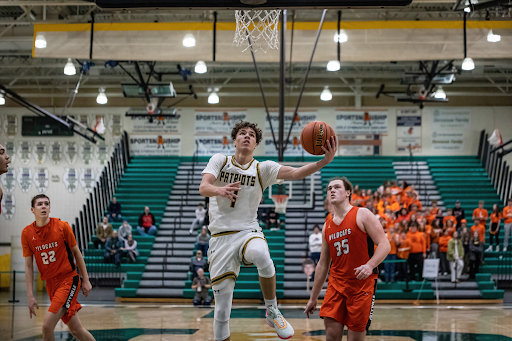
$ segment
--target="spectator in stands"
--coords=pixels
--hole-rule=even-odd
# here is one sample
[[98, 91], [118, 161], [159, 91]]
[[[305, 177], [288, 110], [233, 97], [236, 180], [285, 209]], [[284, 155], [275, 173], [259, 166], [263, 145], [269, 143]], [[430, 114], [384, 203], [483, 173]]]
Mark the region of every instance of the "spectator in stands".
[[474, 279], [476, 278], [475, 274], [479, 272], [479, 268], [483, 254], [484, 244], [480, 239], [478, 231], [473, 231], [472, 238], [470, 242], [470, 274], [469, 279]]
[[503, 252], [507, 252], [508, 242], [509, 237], [512, 227], [512, 198], [508, 198], [508, 205], [503, 209], [504, 229], [505, 233], [504, 234], [504, 245]]
[[431, 224], [432, 224], [432, 220], [433, 222], [436, 217], [438, 212], [437, 200], [432, 200], [432, 206], [426, 217], [428, 223]]
[[449, 270], [449, 264], [447, 258], [448, 245], [449, 241], [452, 237], [450, 237], [449, 232], [448, 230], [444, 230], [443, 235], [439, 238], [439, 242], [440, 264], [440, 271], [442, 275], [447, 275]]
[[320, 233], [320, 229], [319, 225], [315, 225], [314, 228], [314, 233], [309, 236], [309, 246], [310, 258], [314, 261], [315, 265], [317, 264], [320, 258], [321, 251], [322, 247], [322, 234]]
[[120, 239], [124, 242], [132, 232], [132, 226], [128, 224], [128, 222], [127, 220], [123, 220], [123, 222], [121, 226], [119, 227], [118, 231], [119, 239]]
[[[206, 204], [205, 220], [204, 218], [203, 222], [203, 226], [206, 226], [207, 229], [210, 223], [209, 212], [209, 200]], [[210, 198], [205, 198], [208, 199]]]
[[[398, 224], [400, 224], [400, 228], [399, 233], [407, 233], [409, 230], [409, 224], [408, 220], [404, 219]], [[397, 219], [396, 221], [398, 221]]]
[[453, 214], [455, 217], [457, 221], [457, 223], [456, 227], [459, 228], [461, 225], [461, 220], [464, 219], [465, 219], [465, 214], [464, 210], [461, 206], [460, 204], [460, 200], [456, 200], [455, 204], [455, 208], [453, 210]]
[[455, 225], [453, 220], [449, 219], [448, 221], [447, 219], [443, 229], [444, 230], [448, 231], [449, 235], [452, 236], [454, 231], [456, 230]]
[[452, 222], [452, 226], [450, 227], [455, 227], [457, 224], [457, 220], [455, 216], [453, 214], [453, 209], [449, 208], [448, 210], [447, 208], [447, 212], [446, 216], [443, 217], [443, 228], [444, 226], [448, 220], [451, 220]]
[[451, 277], [451, 283], [459, 282], [464, 266], [464, 260], [463, 262], [464, 254], [464, 249], [462, 243], [459, 239], [458, 232], [454, 231], [451, 239], [449, 240], [447, 253], [446, 255], [447, 259], [450, 263]]
[[482, 223], [482, 219], [481, 221], [479, 218], [475, 217], [474, 222], [474, 224], [471, 228], [471, 234], [473, 235], [476, 230], [479, 233], [480, 241], [485, 244], [485, 227]]
[[484, 201], [482, 200], [480, 200], [478, 206], [473, 212], [473, 220], [475, 220], [478, 218], [480, 221], [480, 225], [483, 225], [485, 229], [488, 216], [488, 212], [484, 207]]
[[390, 188], [392, 195], [398, 195], [401, 191], [400, 187], [398, 186], [398, 182], [397, 180], [393, 180]]
[[194, 230], [196, 224], [199, 224], [200, 228], [201, 226], [202, 228], [206, 213], [206, 211], [202, 203], [199, 203], [195, 211], [195, 218], [192, 223], [189, 232], [189, 234], [192, 234]]
[[211, 237], [208, 233], [207, 227], [203, 226], [201, 230], [200, 235], [199, 233], [196, 240], [197, 244], [197, 250], [201, 251], [203, 255], [207, 255], [207, 252], [209, 248], [209, 241]]
[[403, 260], [403, 262], [398, 263], [398, 280], [401, 281], [408, 279], [408, 268], [407, 261], [409, 256], [410, 250], [410, 243], [406, 236], [406, 232], [400, 232], [400, 244], [397, 251], [397, 256], [399, 260]]
[[118, 268], [121, 264], [121, 261], [124, 253], [122, 249], [124, 247], [124, 243], [119, 239], [117, 231], [113, 231], [112, 236], [105, 244], [105, 250], [106, 250], [104, 258], [105, 263], [114, 263]]
[[486, 252], [488, 252], [492, 251], [492, 249], [494, 238], [496, 241], [496, 252], [499, 252], [500, 247], [499, 246], [499, 231], [501, 220], [503, 216], [500, 210], [499, 204], [494, 204], [493, 207], [493, 211], [490, 217], [491, 223], [489, 227], [489, 231], [490, 241], [489, 246], [486, 250]]
[[387, 256], [385, 260], [390, 262], [384, 263], [385, 277], [385, 282], [390, 283], [395, 282], [395, 273], [396, 265], [395, 261], [397, 260], [397, 249], [399, 244], [399, 236], [394, 226], [390, 226], [386, 234], [391, 246], [391, 250]]
[[156, 221], [154, 216], [151, 212], [150, 214], [150, 210], [148, 206], [147, 205], [144, 210], [144, 213], [140, 215], [138, 222], [138, 224], [137, 229], [140, 235], [145, 236], [151, 235], [155, 235], [157, 231], [156, 226], [155, 227]]
[[433, 221], [431, 226], [430, 239], [430, 258], [434, 259], [440, 257], [439, 250], [439, 240], [443, 233], [443, 232], [441, 228], [437, 226], [435, 221]]
[[[268, 214], [268, 208], [259, 206], [257, 213], [258, 217], [258, 222], [261, 224], [265, 224]], [[264, 204], [264, 199], [262, 196], [260, 203], [261, 204], [259, 205]], [[326, 206], [326, 204], [328, 200], [327, 198], [324, 203], [324, 209]]]
[[417, 230], [417, 223], [411, 223], [409, 227], [409, 231], [405, 237], [409, 240], [410, 246], [410, 251], [408, 261], [410, 276], [412, 280], [416, 280], [416, 274], [418, 275], [417, 279], [421, 281], [422, 280], [423, 266], [423, 261], [426, 257], [426, 242], [425, 238], [423, 234]]
[[195, 278], [198, 276], [197, 271], [199, 269], [204, 269], [207, 263], [206, 262], [203, 256], [203, 255], [202, 251], [198, 250], [196, 252], [196, 256], [191, 260], [190, 267], [190, 271], [193, 272], [193, 278]]
[[193, 301], [194, 306], [203, 304], [207, 306], [211, 304], [212, 299], [209, 294], [209, 290], [211, 287], [211, 282], [209, 278], [204, 275], [204, 271], [201, 267], [197, 271], [197, 277], [194, 278], [192, 284], [191, 289], [195, 289], [196, 291]]
[[279, 213], [275, 212], [275, 210], [274, 208], [270, 208], [268, 215], [268, 218], [266, 222], [266, 228], [269, 229], [280, 229], [281, 223], [279, 217]]
[[409, 221], [410, 220], [410, 216], [408, 210], [406, 208], [402, 208], [400, 211], [400, 212], [397, 217], [397, 222], [401, 222], [403, 220]]
[[461, 222], [460, 235], [460, 239], [464, 249], [464, 265], [462, 273], [466, 275], [469, 271], [470, 259], [470, 251], [469, 246], [471, 238], [471, 234], [468, 228], [467, 227], [467, 223], [466, 219], [462, 219]]
[[113, 197], [112, 201], [109, 206], [108, 208], [108, 212], [107, 216], [109, 222], [120, 222], [122, 218], [121, 211], [121, 207], [120, 203], [117, 202], [117, 198]]
[[108, 221], [108, 217], [105, 216], [102, 223], [98, 224], [96, 231], [96, 240], [94, 240], [94, 245], [96, 249], [100, 249], [105, 246], [106, 241], [112, 237], [113, 228], [112, 226]]
[[139, 255], [139, 252], [137, 248], [137, 241], [133, 239], [133, 235], [131, 234], [130, 233], [124, 241], [124, 247], [120, 250], [124, 251], [125, 255], [129, 257], [133, 262], [136, 262], [136, 257], [140, 256]]
[[444, 225], [443, 220], [444, 219], [442, 209], [440, 208], [438, 208], [437, 211], [434, 221], [436, 222], [436, 224], [439, 228], [443, 228]]
[[418, 197], [417, 193], [413, 192], [411, 194], [411, 199], [412, 199], [409, 206], [416, 205], [418, 210], [421, 210], [423, 208], [421, 203], [418, 199]]

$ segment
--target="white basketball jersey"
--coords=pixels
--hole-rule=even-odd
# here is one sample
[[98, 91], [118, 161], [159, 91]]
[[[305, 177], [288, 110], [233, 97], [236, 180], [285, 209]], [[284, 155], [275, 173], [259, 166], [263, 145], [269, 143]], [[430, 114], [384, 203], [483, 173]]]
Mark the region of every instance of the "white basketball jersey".
[[224, 186], [230, 183], [241, 182], [239, 191], [235, 192], [238, 197], [234, 202], [227, 198], [219, 196], [210, 197], [209, 209], [210, 221], [209, 229], [212, 235], [224, 232], [258, 229], [259, 225], [257, 217], [257, 211], [265, 188], [276, 182], [277, 174], [281, 166], [277, 163], [271, 161], [259, 162], [254, 159], [248, 164], [241, 166], [235, 161], [233, 156], [224, 156], [220, 154], [216, 154], [211, 158], [209, 163], [203, 172], [212, 174], [217, 177], [214, 185], [218, 187]]

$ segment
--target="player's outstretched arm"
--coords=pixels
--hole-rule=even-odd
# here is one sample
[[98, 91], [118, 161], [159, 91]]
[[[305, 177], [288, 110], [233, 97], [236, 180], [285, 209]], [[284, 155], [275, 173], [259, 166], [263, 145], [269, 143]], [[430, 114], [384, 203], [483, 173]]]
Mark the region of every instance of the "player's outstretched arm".
[[314, 283], [313, 288], [310, 295], [310, 299], [305, 309], [304, 313], [306, 313], [309, 319], [309, 314], [313, 314], [317, 309], [318, 298], [326, 280], [331, 261], [331, 259], [328, 245], [325, 238], [325, 231], [326, 225], [324, 224], [322, 232], [322, 247], [320, 259], [315, 269], [315, 279]]
[[328, 148], [322, 147], [325, 153], [325, 158], [316, 162], [307, 164], [299, 168], [297, 168], [286, 166], [282, 166], [279, 171], [277, 177], [278, 180], [300, 180], [318, 171], [331, 162], [336, 154], [337, 148], [337, 144], [336, 140], [334, 136], [332, 136], [330, 141], [326, 141], [327, 147]]
[[365, 208], [362, 208], [358, 210], [356, 221], [359, 227], [361, 225], [377, 247], [372, 258], [367, 263], [355, 268], [355, 274], [358, 279], [363, 280], [370, 276], [373, 272], [373, 269], [382, 263], [391, 250], [390, 244], [379, 221], [372, 212]]
[[77, 245], [76, 245], [71, 249], [76, 261], [77, 265], [80, 271], [80, 273], [82, 277], [82, 289], [83, 293], [86, 298], [92, 289], [92, 286], [90, 282], [88, 274], [84, 260], [82, 254], [79, 249]]
[[203, 196], [207, 197], [220, 196], [227, 198], [234, 202], [238, 196], [233, 192], [241, 190], [240, 186], [241, 182], [240, 181], [233, 183], [227, 185], [222, 187], [218, 187], [214, 185], [216, 178], [213, 174], [208, 173], [204, 173], [199, 189], [199, 193]]
[[36, 315], [35, 309], [39, 309], [37, 301], [34, 296], [33, 293], [34, 270], [33, 267], [33, 259], [32, 255], [25, 257], [25, 275], [26, 285], [27, 291], [28, 305], [30, 316], [31, 319], [33, 314], [35, 317]]

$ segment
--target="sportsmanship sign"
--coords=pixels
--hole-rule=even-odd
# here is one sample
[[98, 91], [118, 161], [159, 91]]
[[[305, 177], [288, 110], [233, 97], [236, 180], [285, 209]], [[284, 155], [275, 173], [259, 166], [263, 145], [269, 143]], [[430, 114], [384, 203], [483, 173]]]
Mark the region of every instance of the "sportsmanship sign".
[[131, 155], [142, 155], [175, 156], [179, 156], [181, 148], [181, 136], [171, 135], [130, 135], [130, 151]]
[[335, 131], [339, 134], [387, 134], [388, 128], [388, 111], [339, 111], [335, 111], [336, 121], [336, 126]]
[[233, 142], [230, 137], [226, 136], [196, 136], [195, 140], [197, 148], [197, 156], [211, 156], [217, 153], [220, 153], [224, 155], [234, 155], [235, 149]]
[[[291, 123], [295, 120], [290, 137], [294, 135], [301, 135], [302, 129], [310, 122], [317, 120], [317, 112], [302, 112], [298, 113], [298, 117], [294, 118], [294, 112], [287, 112], [284, 116], [284, 130], [285, 136], [287, 136]], [[270, 113], [270, 118], [275, 135], [277, 136], [279, 131], [279, 113]], [[265, 128], [265, 135], [272, 135], [268, 118], [266, 115]]]
[[246, 111], [235, 111], [213, 112], [206, 112], [196, 111], [196, 121], [195, 134], [221, 134], [230, 136], [232, 129], [236, 123], [238, 123], [240, 120], [245, 121], [247, 117]]

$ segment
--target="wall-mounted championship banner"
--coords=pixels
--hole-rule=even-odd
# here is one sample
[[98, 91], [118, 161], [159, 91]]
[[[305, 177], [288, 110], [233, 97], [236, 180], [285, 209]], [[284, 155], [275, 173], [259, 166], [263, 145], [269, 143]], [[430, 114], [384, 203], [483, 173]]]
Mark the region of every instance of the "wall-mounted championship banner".
[[33, 156], [34, 158], [38, 163], [40, 165], [44, 163], [46, 159], [47, 155], [47, 144], [42, 141], [38, 141], [40, 142], [35, 142], [33, 148]]
[[[284, 121], [284, 128], [285, 138], [288, 134], [288, 132], [291, 125], [292, 121], [294, 121], [292, 131], [290, 136], [296, 135], [300, 136], [303, 128], [310, 122], [317, 120], [317, 112], [302, 112], [298, 113], [298, 116], [294, 118], [294, 112], [285, 112]], [[271, 112], [270, 117], [272, 125], [273, 130], [276, 137], [278, 136], [279, 128], [279, 113]], [[271, 135], [272, 133], [268, 119], [266, 115], [265, 128], [264, 135]]]
[[51, 160], [53, 164], [58, 164], [62, 158], [62, 143], [58, 141], [50, 141], [49, 143], [48, 152], [50, 159]]
[[221, 134], [231, 136], [231, 131], [235, 124], [241, 120], [245, 122], [247, 115], [246, 111], [235, 111], [213, 112], [208, 112], [196, 111], [196, 121], [195, 134]]
[[131, 117], [132, 124], [133, 128], [133, 133], [155, 133], [162, 134], [175, 133], [179, 133], [181, 128], [180, 120], [181, 116], [176, 114], [176, 117], [157, 117], [159, 116], [151, 117]]
[[109, 131], [111, 132], [112, 136], [121, 136], [122, 132], [122, 116], [120, 115], [110, 115], [108, 125]]
[[32, 152], [31, 143], [28, 141], [20, 141], [18, 147], [18, 156], [22, 164], [27, 165], [30, 161]]
[[421, 152], [422, 144], [422, 136], [421, 132], [422, 126], [421, 122], [422, 120], [421, 111], [415, 108], [413, 109], [401, 109], [397, 110], [397, 118], [396, 141], [397, 151], [400, 152], [409, 151], [412, 147], [412, 152], [417, 153]]
[[91, 142], [87, 141], [82, 141], [80, 145], [80, 156], [85, 165], [89, 165], [92, 160], [95, 148], [93, 144]]
[[3, 122], [3, 128], [7, 136], [7, 137], [12, 138], [16, 136], [17, 132], [17, 116], [15, 115], [6, 115], [6, 116]]
[[198, 153], [196, 154], [199, 156], [211, 156], [217, 153], [220, 153], [224, 155], [234, 155], [235, 151], [235, 148], [231, 139], [228, 135], [223, 136], [196, 136], [195, 139], [196, 144]]
[[75, 193], [79, 185], [79, 181], [78, 172], [77, 168], [65, 168], [65, 172], [63, 178], [63, 182], [65, 186], [69, 193]]
[[64, 147], [64, 154], [67, 161], [70, 165], [72, 165], [76, 162], [78, 155], [78, 143], [74, 141], [66, 141]]
[[12, 220], [15, 214], [15, 199], [14, 194], [10, 193], [4, 193], [3, 198], [1, 202], [2, 214], [6, 220]]
[[23, 193], [28, 193], [30, 190], [32, 186], [32, 172], [31, 168], [27, 167], [23, 167], [19, 169], [18, 178], [18, 182], [20, 186]]
[[7, 141], [6, 141], [4, 146], [7, 154], [9, 155], [11, 164], [15, 161], [16, 157], [16, 146], [14, 141], [10, 140], [9, 140]]
[[94, 190], [95, 182], [96, 184], [95, 171], [91, 168], [82, 168], [82, 170], [80, 176], [80, 183], [82, 187], [86, 193], [90, 193]]
[[389, 116], [387, 111], [351, 111], [335, 110], [336, 124], [335, 132], [338, 134], [387, 134]]
[[470, 109], [441, 109], [437, 108], [433, 110], [431, 130], [432, 132], [432, 147], [434, 150], [455, 151], [461, 151], [464, 144], [466, 132], [471, 130], [471, 113]]
[[0, 180], [2, 184], [4, 194], [5, 193], [11, 193], [14, 191], [17, 179], [16, 176], [16, 170], [12, 167], [8, 167], [8, 172], [1, 175], [0, 176]]
[[110, 148], [109, 144], [105, 141], [104, 141], [99, 140], [96, 144], [97, 149], [96, 154], [98, 162], [102, 165], [103, 165], [107, 164], [110, 154]]
[[[300, 137], [296, 136], [291, 137], [286, 148], [284, 152], [284, 156], [312, 156], [304, 150], [300, 142]], [[278, 156], [278, 152], [275, 146], [273, 139], [268, 137], [264, 137], [265, 149], [265, 156]]]
[[130, 140], [130, 155], [149, 155], [172, 156], [179, 156], [181, 149], [181, 136], [171, 135], [130, 135], [129, 142]]
[[50, 180], [49, 173], [48, 169], [44, 167], [37, 167], [35, 168], [34, 177], [34, 182], [35, 186], [39, 192], [40, 193], [45, 193], [48, 188]]

